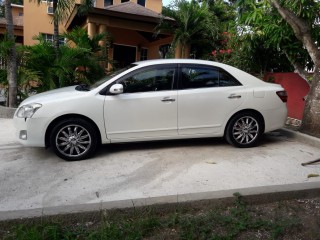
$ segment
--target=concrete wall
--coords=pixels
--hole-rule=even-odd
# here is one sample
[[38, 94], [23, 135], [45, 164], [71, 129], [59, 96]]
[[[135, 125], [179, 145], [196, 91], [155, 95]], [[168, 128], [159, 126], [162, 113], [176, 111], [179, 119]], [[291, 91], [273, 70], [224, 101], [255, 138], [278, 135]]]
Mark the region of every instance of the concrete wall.
[[16, 108], [11, 108], [0, 106], [0, 118], [13, 118], [14, 114], [16, 110]]

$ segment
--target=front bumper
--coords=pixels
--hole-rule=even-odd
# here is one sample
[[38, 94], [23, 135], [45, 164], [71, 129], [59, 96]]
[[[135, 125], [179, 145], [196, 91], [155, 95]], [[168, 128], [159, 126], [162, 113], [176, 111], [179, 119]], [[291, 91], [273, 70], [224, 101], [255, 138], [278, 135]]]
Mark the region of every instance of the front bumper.
[[17, 118], [16, 115], [13, 119], [15, 128], [16, 128], [16, 132], [15, 134], [20, 143], [26, 146], [37, 147], [45, 147], [45, 135], [47, 127], [47, 123], [46, 118]]

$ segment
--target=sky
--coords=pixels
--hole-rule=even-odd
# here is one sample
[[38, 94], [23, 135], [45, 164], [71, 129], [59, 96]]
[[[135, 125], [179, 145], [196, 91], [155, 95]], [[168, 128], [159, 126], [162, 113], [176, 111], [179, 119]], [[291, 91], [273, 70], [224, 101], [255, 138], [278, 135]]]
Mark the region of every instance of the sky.
[[[172, 0], [162, 0], [163, 6], [167, 6], [172, 2], [174, 1]], [[1, 1], [2, 0], [0, 0], [0, 1]]]
[[169, 5], [172, 0], [162, 0], [163, 6], [165, 6]]

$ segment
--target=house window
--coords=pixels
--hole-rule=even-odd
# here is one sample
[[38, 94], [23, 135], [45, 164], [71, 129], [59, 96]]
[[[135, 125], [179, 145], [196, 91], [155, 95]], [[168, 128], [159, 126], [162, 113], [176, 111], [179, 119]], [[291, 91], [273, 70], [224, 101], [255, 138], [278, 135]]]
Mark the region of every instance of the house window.
[[113, 0], [104, 0], [104, 7], [106, 7], [112, 5], [113, 5]]
[[145, 7], [146, 1], [147, 0], [139, 0], [136, 2], [140, 5]]
[[161, 58], [165, 59], [170, 49], [171, 45], [169, 44], [164, 44], [166, 45], [161, 45], [159, 48], [159, 54]]
[[23, 16], [23, 12], [19, 12], [19, 16]]
[[149, 59], [148, 58], [148, 49], [144, 48], [141, 48], [140, 53], [140, 59], [141, 61]]
[[121, 0], [121, 3], [128, 2], [131, 0]]
[[[53, 34], [48, 34], [42, 33], [42, 37], [43, 36], [45, 41], [48, 42], [53, 43]], [[59, 39], [59, 45], [64, 45], [65, 43], [65, 38], [61, 37]]]

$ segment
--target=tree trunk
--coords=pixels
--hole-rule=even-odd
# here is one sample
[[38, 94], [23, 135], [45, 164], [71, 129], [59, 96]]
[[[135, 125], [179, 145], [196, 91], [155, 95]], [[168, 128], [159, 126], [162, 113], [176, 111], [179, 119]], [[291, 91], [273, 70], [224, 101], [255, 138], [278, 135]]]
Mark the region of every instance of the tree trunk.
[[[16, 48], [15, 44], [12, 44], [12, 46], [9, 51], [7, 65], [7, 78], [9, 87], [8, 92], [8, 99], [9, 97], [8, 103], [7, 103], [9, 107], [16, 107], [17, 105], [17, 63]], [[8, 39], [10, 41], [15, 42], [14, 33], [14, 29], [12, 13], [11, 4], [11, 0], [5, 0], [5, 7], [6, 27]]]
[[183, 52], [182, 53], [183, 57], [181, 58], [187, 58], [185, 59], [190, 58], [191, 46], [191, 45], [187, 43], [185, 44], [184, 45]]
[[283, 52], [284, 52], [286, 56], [289, 61], [293, 66], [295, 70], [299, 75], [301, 77], [310, 85], [310, 83], [308, 81], [308, 77], [311, 76], [305, 69], [296, 59], [296, 57], [294, 57], [290, 56], [286, 50], [283, 50]]
[[294, 13], [287, 9], [281, 6], [277, 0], [270, 0], [273, 7], [275, 7], [278, 12], [281, 16], [291, 27], [292, 28], [297, 39], [301, 41], [307, 50], [314, 64], [316, 69], [320, 69], [320, 52], [316, 44], [316, 42], [312, 37], [310, 27], [307, 22], [303, 19], [298, 17]]
[[311, 28], [308, 24], [304, 19], [300, 18], [288, 9], [281, 6], [278, 0], [270, 0], [273, 7], [277, 9], [278, 12], [281, 16], [292, 28], [297, 39], [301, 41], [306, 49], [313, 62], [315, 66], [314, 76], [311, 83], [310, 90], [308, 94], [305, 106], [304, 113], [301, 130], [311, 135], [320, 137], [320, 52], [317, 46], [316, 41], [312, 37], [311, 32]]
[[320, 70], [316, 70], [311, 84], [309, 93], [307, 98], [306, 101], [304, 112], [303, 120], [301, 129], [302, 131], [314, 136], [320, 137]]
[[53, 10], [54, 14], [53, 23], [54, 27], [53, 42], [54, 47], [56, 56], [56, 59], [58, 59], [59, 53], [59, 23], [57, 15], [56, 17], [56, 12], [58, 1], [59, 0], [53, 0]]

